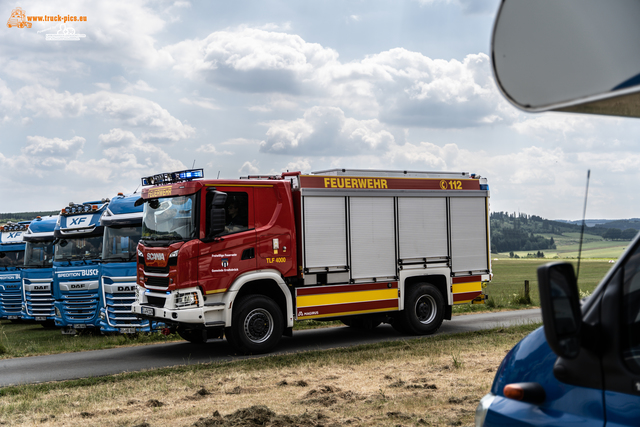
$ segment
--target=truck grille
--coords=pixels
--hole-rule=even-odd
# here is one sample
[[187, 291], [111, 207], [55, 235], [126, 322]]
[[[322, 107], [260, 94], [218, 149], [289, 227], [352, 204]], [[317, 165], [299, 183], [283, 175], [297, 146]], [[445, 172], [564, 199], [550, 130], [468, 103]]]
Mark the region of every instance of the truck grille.
[[145, 272], [154, 273], [164, 274], [168, 274], [170, 270], [170, 266], [162, 267], [155, 267], [145, 266], [144, 269]]
[[0, 293], [0, 311], [3, 316], [20, 316], [22, 307], [22, 293], [20, 289], [10, 290], [6, 290]]
[[169, 284], [169, 279], [168, 277], [164, 277], [146, 276], [146, 280], [145, 284], [150, 286], [157, 287], [168, 288]]
[[[131, 312], [131, 306], [136, 300], [135, 292], [111, 292], [111, 286], [103, 285], [104, 299], [106, 315], [106, 320], [109, 326], [117, 328], [144, 328], [149, 326], [149, 321], [138, 318]], [[136, 285], [135, 281], [131, 282], [124, 282], [117, 279], [119, 278], [109, 278], [118, 285], [134, 288]]]
[[84, 321], [91, 320], [96, 316], [99, 298], [97, 292], [85, 293], [75, 292], [72, 294], [67, 294], [63, 295], [63, 305], [64, 313], [69, 320], [76, 321]]
[[55, 313], [54, 310], [54, 300], [52, 296], [51, 290], [39, 290], [37, 291], [25, 291], [25, 302], [27, 315], [34, 317], [53, 317]]

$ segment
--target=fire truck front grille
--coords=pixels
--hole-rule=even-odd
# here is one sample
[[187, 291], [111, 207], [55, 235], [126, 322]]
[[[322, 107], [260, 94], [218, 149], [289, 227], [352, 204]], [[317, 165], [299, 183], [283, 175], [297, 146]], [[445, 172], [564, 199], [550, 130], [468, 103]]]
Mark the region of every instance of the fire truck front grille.
[[6, 290], [0, 294], [0, 310], [4, 316], [20, 316], [22, 307], [22, 296], [20, 288], [15, 290]]
[[[137, 318], [131, 311], [131, 306], [135, 301], [136, 297], [134, 292], [129, 292], [125, 293], [104, 293], [107, 322], [111, 327], [124, 328], [128, 327], [143, 328], [149, 326], [149, 321]], [[131, 285], [135, 285], [133, 282]]]
[[53, 317], [55, 313], [54, 310], [54, 300], [50, 290], [43, 291], [25, 291], [25, 302], [27, 315], [34, 317]]
[[85, 321], [93, 319], [97, 312], [99, 297], [96, 293], [84, 294], [63, 295], [63, 308], [67, 318], [73, 321]]
[[145, 272], [154, 273], [164, 274], [168, 274], [170, 270], [169, 266], [163, 267], [155, 267], [145, 266], [144, 268]]
[[160, 277], [148, 276], [146, 277], [146, 281], [145, 283], [150, 286], [168, 288], [169, 284], [169, 278], [167, 277]]
[[147, 300], [149, 305], [156, 307], [163, 308], [166, 300], [165, 298], [147, 295]]

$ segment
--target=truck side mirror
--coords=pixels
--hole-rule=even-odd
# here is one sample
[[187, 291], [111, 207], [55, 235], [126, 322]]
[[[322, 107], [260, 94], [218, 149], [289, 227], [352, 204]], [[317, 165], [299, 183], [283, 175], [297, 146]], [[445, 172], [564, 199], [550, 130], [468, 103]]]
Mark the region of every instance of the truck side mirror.
[[223, 232], [225, 228], [226, 223], [226, 219], [224, 205], [226, 201], [227, 195], [226, 193], [215, 191], [213, 197], [211, 205], [210, 216], [210, 231], [209, 236], [214, 236], [219, 234]]
[[582, 320], [577, 283], [573, 268], [570, 263], [549, 263], [538, 268], [538, 274], [539, 290], [545, 335], [550, 347], [556, 355], [568, 359], [575, 359], [578, 355], [581, 346], [580, 335]]

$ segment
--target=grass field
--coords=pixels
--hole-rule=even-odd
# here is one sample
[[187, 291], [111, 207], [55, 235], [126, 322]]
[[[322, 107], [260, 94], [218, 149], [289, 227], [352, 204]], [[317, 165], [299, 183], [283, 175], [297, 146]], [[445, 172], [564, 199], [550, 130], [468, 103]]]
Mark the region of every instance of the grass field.
[[386, 342], [355, 347], [169, 368], [80, 380], [0, 388], [0, 425], [77, 426], [83, 427], [103, 425], [140, 427], [181, 426], [207, 427], [212, 426], [317, 426], [472, 426], [476, 407], [480, 398], [487, 393], [500, 362], [509, 348], [540, 325], [531, 324], [470, 333], [439, 335], [403, 341]]
[[[596, 235], [584, 234], [583, 238], [582, 253], [581, 258], [587, 259], [590, 258], [617, 259], [619, 257], [630, 242], [628, 241], [618, 241], [606, 240], [601, 237]], [[578, 257], [580, 240], [580, 233], [565, 233], [561, 235], [553, 234], [540, 234], [547, 239], [553, 238], [557, 248], [553, 250], [543, 250], [546, 258], [568, 258], [570, 259]], [[510, 258], [509, 252], [497, 254], [492, 254], [492, 258]], [[538, 252], [536, 251], [513, 251], [520, 257], [526, 257], [528, 252]]]

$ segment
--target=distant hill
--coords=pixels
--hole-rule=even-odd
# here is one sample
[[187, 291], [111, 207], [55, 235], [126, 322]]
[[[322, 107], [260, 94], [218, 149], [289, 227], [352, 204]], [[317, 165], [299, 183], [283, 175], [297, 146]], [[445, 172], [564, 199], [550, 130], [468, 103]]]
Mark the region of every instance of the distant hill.
[[[579, 233], [581, 229], [581, 221], [566, 221], [548, 220], [535, 215], [520, 214], [504, 212], [493, 212], [490, 217], [491, 233], [491, 251], [495, 253], [515, 251], [540, 251], [557, 249], [554, 235], [558, 237], [562, 236], [566, 233]], [[630, 219], [626, 220], [604, 220], [607, 222], [595, 224], [584, 231], [591, 235], [599, 236], [607, 240], [614, 240], [629, 241], [635, 236], [640, 228], [640, 219]]]
[[[606, 219], [589, 219], [585, 220], [586, 227], [617, 228], [623, 230], [631, 228], [635, 229], [640, 230], [640, 218], [634, 218], [630, 219], [620, 219], [616, 220]], [[555, 220], [558, 222], [563, 222], [578, 225], [582, 224], [582, 220]]]
[[28, 221], [32, 220], [38, 216], [57, 215], [60, 211], [40, 211], [38, 212], [29, 212], [7, 213], [0, 213], [0, 224], [6, 224], [7, 222], [11, 222]]

